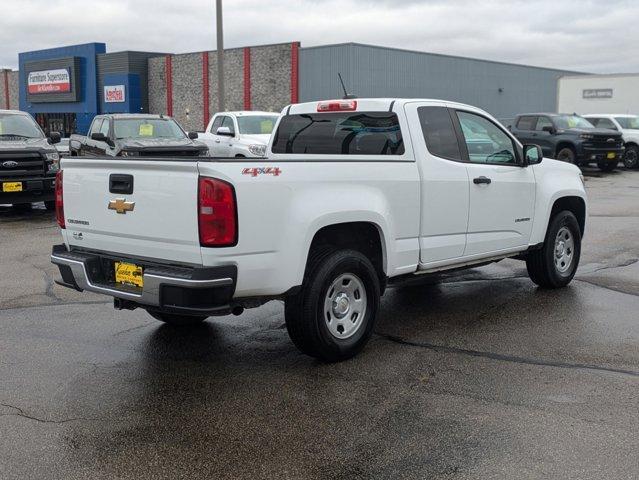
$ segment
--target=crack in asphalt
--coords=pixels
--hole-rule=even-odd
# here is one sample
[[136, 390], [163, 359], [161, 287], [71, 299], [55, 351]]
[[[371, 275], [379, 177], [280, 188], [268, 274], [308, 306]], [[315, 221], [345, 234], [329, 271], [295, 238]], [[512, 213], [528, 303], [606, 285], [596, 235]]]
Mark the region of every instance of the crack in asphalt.
[[4, 403], [0, 403], [0, 406], [12, 409], [16, 411], [16, 413], [8, 413], [0, 414], [0, 416], [15, 416], [35, 421], [40, 423], [57, 425], [77, 421], [94, 421], [101, 420], [98, 418], [84, 418], [80, 417], [57, 420], [44, 419], [30, 415], [21, 408], [16, 406]]
[[380, 337], [397, 344], [431, 350], [436, 352], [457, 354], [494, 360], [512, 363], [540, 366], [544, 366], [568, 369], [581, 370], [598, 371], [610, 373], [616, 373], [635, 377], [639, 377], [639, 371], [588, 364], [563, 362], [559, 361], [538, 359], [478, 350], [467, 349], [443, 345], [439, 345], [427, 342], [419, 342], [405, 339], [391, 334], [376, 332], [375, 334]]

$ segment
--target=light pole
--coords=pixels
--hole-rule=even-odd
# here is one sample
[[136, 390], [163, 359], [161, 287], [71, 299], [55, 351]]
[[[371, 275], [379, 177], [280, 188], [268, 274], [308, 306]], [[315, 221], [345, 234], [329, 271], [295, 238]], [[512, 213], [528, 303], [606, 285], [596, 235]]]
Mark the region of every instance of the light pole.
[[222, 3], [222, 0], [216, 0], [216, 7], [217, 51], [217, 62], [218, 84], [218, 111], [224, 111], [224, 96], [225, 98], [224, 89], [224, 58], [223, 35]]

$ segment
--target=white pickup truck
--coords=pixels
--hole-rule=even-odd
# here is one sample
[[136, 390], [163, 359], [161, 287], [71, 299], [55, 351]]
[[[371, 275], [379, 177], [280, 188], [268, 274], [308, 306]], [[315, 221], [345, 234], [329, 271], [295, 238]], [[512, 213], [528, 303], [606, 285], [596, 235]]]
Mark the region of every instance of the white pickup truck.
[[139, 160], [64, 158], [56, 189], [57, 215], [65, 243], [53, 247], [52, 262], [60, 267], [62, 285], [112, 296], [118, 309], [143, 308], [160, 321], [181, 325], [199, 322], [212, 315], [236, 314], [274, 299], [284, 299], [286, 327], [294, 343], [303, 352], [326, 361], [344, 360], [361, 350], [373, 332], [381, 296], [388, 284], [441, 271], [481, 265], [511, 257], [525, 260], [532, 281], [542, 287], [555, 288], [569, 284], [577, 269], [587, 213], [583, 179], [577, 166], [542, 158], [539, 146], [523, 146], [491, 116], [472, 106], [434, 100], [350, 99], [297, 104], [284, 108], [268, 148], [268, 159], [143, 158]]
[[597, 128], [604, 128], [621, 132], [624, 141], [625, 151], [623, 159], [624, 166], [630, 169], [639, 168], [639, 116], [627, 114], [592, 114], [583, 116]]
[[208, 145], [210, 155], [214, 157], [234, 157], [243, 158], [264, 157], [273, 128], [279, 116], [277, 113], [256, 111], [235, 111], [231, 112], [218, 112], [210, 120], [205, 132], [199, 134], [198, 139]]

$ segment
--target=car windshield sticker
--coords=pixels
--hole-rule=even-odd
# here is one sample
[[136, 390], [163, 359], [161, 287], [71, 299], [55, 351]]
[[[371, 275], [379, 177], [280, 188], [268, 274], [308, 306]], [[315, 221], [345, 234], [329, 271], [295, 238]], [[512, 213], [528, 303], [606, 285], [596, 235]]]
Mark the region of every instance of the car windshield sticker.
[[569, 127], [570, 128], [574, 128], [577, 126], [578, 122], [577, 118], [573, 117], [569, 117], [567, 122]]
[[260, 122], [260, 130], [262, 134], [269, 134], [272, 132], [273, 128], [273, 121], [271, 120], [264, 120]]
[[143, 137], [144, 136], [153, 136], [153, 125], [151, 124], [141, 124], [139, 127], [139, 136]]

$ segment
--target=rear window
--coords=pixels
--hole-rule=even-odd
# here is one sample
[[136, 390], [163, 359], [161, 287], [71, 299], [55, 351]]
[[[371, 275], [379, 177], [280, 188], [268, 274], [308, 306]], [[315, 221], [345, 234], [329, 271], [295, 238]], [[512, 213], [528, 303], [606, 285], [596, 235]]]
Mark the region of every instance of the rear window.
[[418, 107], [418, 114], [424, 137], [429, 152], [434, 155], [440, 157], [453, 160], [461, 160], [461, 155], [452, 120], [447, 107]]
[[521, 130], [535, 130], [535, 126], [537, 121], [537, 117], [535, 116], [522, 116], [524, 117], [520, 117], [517, 123], [517, 128]]
[[314, 154], [337, 155], [402, 155], [404, 151], [404, 145], [397, 115], [391, 112], [337, 112], [333, 113], [323, 113], [288, 115], [283, 117], [275, 134], [272, 150], [274, 154]]

